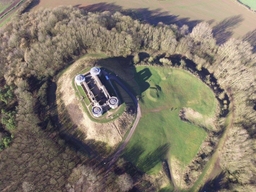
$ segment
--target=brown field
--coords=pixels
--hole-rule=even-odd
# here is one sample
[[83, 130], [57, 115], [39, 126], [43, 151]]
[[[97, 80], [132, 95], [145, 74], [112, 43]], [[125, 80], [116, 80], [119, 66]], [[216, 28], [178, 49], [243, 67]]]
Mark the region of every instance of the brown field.
[[214, 28], [215, 34], [225, 40], [232, 36], [236, 38], [242, 37], [256, 29], [256, 13], [249, 10], [234, 0], [193, 0], [189, 1], [183, 0], [105, 0], [104, 2], [101, 0], [53, 0], [41, 0], [36, 3], [37, 5], [31, 9], [36, 10], [42, 7], [46, 8], [51, 7], [55, 7], [61, 5], [68, 5], [77, 6], [88, 10], [97, 11], [108, 10], [113, 11], [129, 9], [137, 10], [140, 19], [145, 20], [150, 23], [154, 24], [161, 21], [167, 24], [174, 23], [174, 22], [179, 25], [186, 24], [192, 27], [200, 21], [209, 21]]

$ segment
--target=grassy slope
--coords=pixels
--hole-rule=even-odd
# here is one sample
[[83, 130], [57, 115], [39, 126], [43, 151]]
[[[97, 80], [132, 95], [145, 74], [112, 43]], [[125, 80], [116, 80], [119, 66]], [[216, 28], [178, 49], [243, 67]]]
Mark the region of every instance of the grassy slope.
[[253, 10], [256, 10], [256, 1], [254, 0], [239, 0], [239, 1], [248, 6]]
[[[153, 151], [153, 153], [158, 151], [161, 147], [168, 143], [170, 144], [169, 150], [164, 151], [165, 154], [156, 154], [159, 156], [163, 156], [167, 154], [173, 155], [184, 164], [188, 164], [193, 159], [206, 135], [204, 130], [191, 124], [181, 121], [178, 116], [179, 110], [183, 107], [190, 107], [199, 112], [206, 115], [213, 116], [216, 108], [216, 101], [211, 90], [197, 78], [185, 71], [177, 69], [172, 69], [149, 67], [149, 76], [151, 72], [151, 75], [147, 80], [148, 84], [142, 81], [141, 82], [142, 77], [137, 77], [140, 79], [139, 83], [142, 89], [146, 89], [146, 86], [154, 87], [156, 83], [163, 90], [158, 93], [154, 93], [154, 89], [147, 88], [142, 94], [143, 103], [141, 100], [142, 117], [135, 134], [128, 145], [125, 156], [145, 171], [149, 171], [142, 166], [148, 157], [155, 158], [155, 163], [157, 166], [149, 172], [157, 172], [161, 165], [161, 160], [151, 156]], [[144, 67], [137, 67], [138, 74], [146, 74], [142, 73]], [[139, 147], [143, 152], [137, 153]], [[137, 157], [128, 157], [131, 155], [137, 155]], [[134, 154], [130, 153], [134, 150]], [[149, 166], [148, 169], [153, 168]]]

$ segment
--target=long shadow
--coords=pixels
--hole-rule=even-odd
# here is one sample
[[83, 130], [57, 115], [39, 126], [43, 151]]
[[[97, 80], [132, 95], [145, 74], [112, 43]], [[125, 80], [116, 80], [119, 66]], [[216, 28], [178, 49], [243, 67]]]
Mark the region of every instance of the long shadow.
[[99, 12], [110, 11], [111, 13], [118, 12], [116, 11], [123, 13], [121, 14], [127, 15], [133, 18], [152, 25], [156, 25], [160, 22], [168, 25], [172, 24], [176, 24], [179, 27], [186, 25], [190, 28], [190, 30], [196, 25], [202, 21], [203, 20], [190, 20], [190, 18], [181, 18], [177, 15], [172, 15], [168, 12], [167, 11], [163, 11], [160, 9], [149, 10], [148, 8], [128, 9], [124, 9], [120, 6], [113, 3], [109, 3], [101, 2], [103, 3], [98, 3], [86, 6], [82, 6], [79, 4], [74, 6], [86, 11], [91, 12]]
[[233, 34], [233, 32], [234, 28], [238, 27], [239, 24], [244, 20], [241, 15], [235, 15], [237, 16], [232, 16], [234, 17], [227, 18], [220, 22], [216, 25], [213, 28], [213, 34], [216, 40], [217, 40], [217, 44], [221, 44], [226, 42]]
[[77, 151], [81, 152], [82, 153], [91, 157], [93, 157], [98, 156], [99, 158], [99, 156], [97, 152], [91, 148], [91, 147], [80, 140], [74, 136], [70, 134], [63, 132], [62, 133], [61, 131], [60, 136], [64, 141], [65, 139], [65, 142]]
[[222, 172], [220, 174], [213, 179], [205, 183], [205, 185], [198, 191], [201, 192], [206, 192], [204, 191], [210, 192], [214, 192], [218, 191], [222, 189], [226, 189], [228, 188], [228, 184], [226, 180], [225, 182], [225, 174], [226, 173]]
[[153, 168], [159, 163], [164, 161], [169, 150], [170, 146], [169, 142], [165, 144], [160, 146], [152, 152], [149, 153], [142, 157], [142, 155], [145, 149], [138, 143], [137, 143], [132, 146], [132, 147], [125, 151], [123, 155], [122, 156], [123, 158], [131, 163], [137, 167], [141, 172], [145, 173], [149, 171]]
[[149, 69], [150, 68], [146, 68], [142, 69], [143, 70], [137, 72], [135, 78], [136, 76], [136, 79], [140, 87], [141, 93], [142, 93], [147, 90], [150, 86], [150, 85], [147, 81], [150, 77], [152, 74]]
[[121, 156], [123, 157], [128, 161], [135, 165], [136, 165], [139, 160], [140, 157], [143, 153], [145, 149], [138, 143], [135, 144], [130, 148], [124, 151], [126, 152]]
[[[120, 100], [120, 104], [124, 103], [128, 106], [133, 106], [138, 101], [134, 102], [134, 97], [138, 94], [138, 90], [136, 89], [136, 85], [134, 85], [132, 80], [134, 75], [135, 68], [133, 64], [132, 63], [132, 59], [131, 55], [126, 57], [112, 57], [108, 58], [100, 59], [95, 62], [95, 65], [103, 67], [103, 71], [110, 81], [114, 88], [116, 93]], [[126, 92], [122, 87], [123, 84], [128, 90], [130, 91]]]
[[243, 40], [249, 42], [253, 47], [253, 51], [252, 49], [253, 53], [256, 53], [256, 29], [254, 29], [254, 30], [249, 32], [244, 35]]
[[168, 143], [165, 144], [160, 146], [152, 152], [147, 154], [140, 162], [138, 165], [142, 170], [142, 171], [147, 172], [151, 170], [153, 168], [159, 163], [164, 161], [169, 150], [170, 146], [170, 144]]
[[40, 3], [40, 0], [33, 0], [30, 4], [23, 12], [29, 12], [29, 11]]
[[[130, 101], [131, 99], [132, 103], [138, 103], [134, 101], [134, 96], [136, 96], [140, 97], [142, 92], [143, 92], [150, 87], [149, 83], [146, 82], [150, 77], [152, 75], [148, 67], [140, 71], [136, 71], [135, 65], [133, 63], [133, 56], [129, 56], [125, 57], [117, 57], [107, 58], [101, 59], [96, 62], [96, 65], [98, 65], [104, 68], [110, 72], [110, 77], [115, 80], [117, 77], [121, 84], [122, 84], [130, 90], [126, 91], [127, 92], [131, 93], [133, 96], [130, 95], [128, 99], [126, 96], [126, 93], [119, 94], [123, 96], [123, 102], [125, 102], [129, 107], [130, 105]], [[139, 55], [140, 59], [144, 59], [148, 57], [149, 56], [148, 54], [144, 52], [140, 52]], [[111, 74], [111, 72], [113, 72], [116, 74]], [[134, 80], [136, 80], [136, 84]]]

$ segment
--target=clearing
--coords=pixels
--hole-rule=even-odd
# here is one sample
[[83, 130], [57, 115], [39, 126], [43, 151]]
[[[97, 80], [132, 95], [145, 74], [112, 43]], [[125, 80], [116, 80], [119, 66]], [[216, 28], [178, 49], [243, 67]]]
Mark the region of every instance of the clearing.
[[217, 111], [217, 101], [212, 90], [199, 79], [185, 70], [174, 68], [143, 66], [136, 67], [137, 72], [136, 77], [142, 93], [140, 99], [140, 103], [142, 116], [137, 128], [124, 153], [125, 158], [136, 165], [142, 171], [155, 174], [161, 170], [163, 160], [167, 159], [172, 168], [174, 164], [179, 164], [180, 168], [184, 168], [190, 163], [197, 153], [201, 145], [207, 134], [205, 130], [193, 124], [180, 120], [179, 115], [180, 110], [184, 107], [188, 107], [206, 116], [214, 118]]

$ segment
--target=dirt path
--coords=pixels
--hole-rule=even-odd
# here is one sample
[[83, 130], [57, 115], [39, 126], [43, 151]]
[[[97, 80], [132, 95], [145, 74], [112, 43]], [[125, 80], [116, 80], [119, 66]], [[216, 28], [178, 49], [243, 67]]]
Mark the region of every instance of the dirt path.
[[141, 111], [140, 106], [137, 99], [131, 92], [120, 80], [117, 76], [109, 74], [105, 74], [108, 78], [114, 81], [121, 86], [124, 91], [126, 91], [129, 96], [130, 96], [134, 103], [137, 108], [136, 110], [137, 114], [134, 122], [132, 128], [131, 128], [129, 133], [124, 141], [119, 147], [116, 151], [109, 159], [107, 165], [108, 163], [108, 170], [117, 160], [128, 143], [132, 136], [135, 131], [141, 117]]
[[110, 159], [111, 159], [108, 163], [108, 167], [110, 168], [117, 160], [125, 148], [135, 131], [140, 120], [141, 116], [141, 111], [140, 106], [141, 105], [137, 104], [137, 113], [136, 118], [131, 129], [130, 130], [129, 134], [128, 135], [124, 141], [119, 147], [116, 151], [112, 156]]

